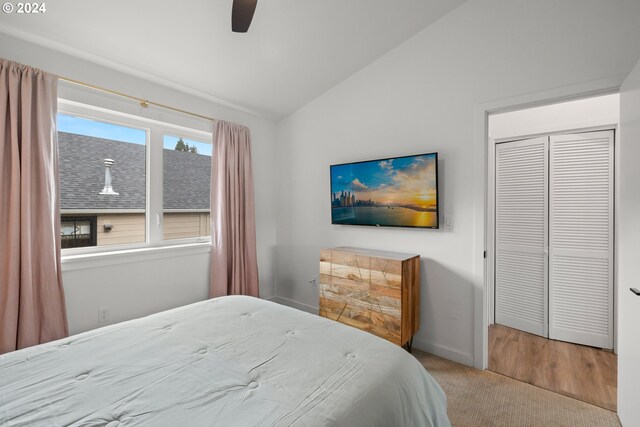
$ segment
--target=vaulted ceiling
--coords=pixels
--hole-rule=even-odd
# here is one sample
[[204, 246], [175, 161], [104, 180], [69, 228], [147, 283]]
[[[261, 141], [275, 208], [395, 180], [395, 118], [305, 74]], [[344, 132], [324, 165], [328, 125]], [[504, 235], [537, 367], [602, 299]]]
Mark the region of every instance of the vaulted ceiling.
[[275, 119], [285, 117], [460, 5], [465, 0], [259, 0], [251, 27], [246, 34], [231, 33], [231, 0], [108, 0], [57, 0], [46, 4], [46, 13], [37, 15], [0, 14], [0, 31], [18, 37], [81, 56], [102, 58], [115, 68], [126, 68], [167, 83], [218, 98]]

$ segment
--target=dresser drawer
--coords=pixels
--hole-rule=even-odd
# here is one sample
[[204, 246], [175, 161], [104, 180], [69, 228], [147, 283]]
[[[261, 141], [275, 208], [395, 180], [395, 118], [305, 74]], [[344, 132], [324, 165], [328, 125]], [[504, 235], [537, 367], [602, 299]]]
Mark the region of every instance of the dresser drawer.
[[320, 299], [319, 303], [320, 315], [372, 333], [399, 345], [403, 345], [408, 342], [418, 329], [419, 263], [419, 256], [350, 248], [333, 248], [320, 251], [320, 280], [319, 287]]

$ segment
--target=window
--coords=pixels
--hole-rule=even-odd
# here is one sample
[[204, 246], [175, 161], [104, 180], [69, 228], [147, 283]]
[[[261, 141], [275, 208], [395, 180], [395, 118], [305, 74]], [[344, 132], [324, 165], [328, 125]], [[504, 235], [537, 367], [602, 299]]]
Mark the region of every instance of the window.
[[72, 224], [65, 219], [70, 215], [91, 216], [94, 220], [92, 228], [93, 235], [82, 238], [69, 238], [63, 225], [61, 233], [64, 248], [91, 246], [99, 246], [144, 243], [146, 239], [145, 217], [146, 213], [146, 147], [147, 134], [146, 130], [65, 114], [58, 114], [58, 134], [60, 174], [61, 211], [63, 224]]
[[[67, 255], [79, 253], [163, 245], [165, 241], [172, 244], [208, 241], [210, 233], [209, 204], [212, 134], [203, 130], [210, 128], [210, 123], [203, 124], [173, 116], [165, 111], [161, 112], [140, 108], [133, 115], [131, 106], [101, 99], [108, 105], [118, 109], [108, 109], [59, 98], [58, 130], [61, 204], [61, 245]], [[168, 118], [176, 123], [166, 123]]]
[[211, 160], [212, 144], [176, 136], [164, 135], [163, 172], [163, 239], [168, 240], [190, 238], [205, 237], [210, 235], [210, 194]]
[[63, 215], [61, 221], [61, 245], [62, 249], [90, 246], [96, 246], [97, 239], [96, 226], [96, 216], [90, 216], [78, 217]]

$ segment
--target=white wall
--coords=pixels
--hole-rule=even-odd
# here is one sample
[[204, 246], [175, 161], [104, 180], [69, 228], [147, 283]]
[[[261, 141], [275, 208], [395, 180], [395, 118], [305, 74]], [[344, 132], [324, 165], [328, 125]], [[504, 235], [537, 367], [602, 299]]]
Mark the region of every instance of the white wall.
[[[278, 217], [277, 294], [283, 301], [289, 300], [312, 308], [317, 306], [317, 292], [308, 285], [309, 278], [318, 274], [318, 256], [320, 248], [347, 245], [416, 253], [422, 256], [421, 327], [414, 344], [418, 347], [467, 364], [474, 362], [474, 309], [483, 289], [474, 279], [483, 273], [474, 270], [478, 255], [474, 250], [483, 220], [477, 218], [474, 200], [475, 170], [481, 170], [485, 161], [482, 152], [474, 158], [474, 117], [477, 106], [497, 100], [561, 88], [613, 77], [620, 81], [640, 57], [640, 8], [633, 2], [526, 0], [471, 0], [278, 124]], [[439, 151], [441, 213], [452, 216], [454, 228], [435, 230], [394, 229], [330, 225], [329, 164], [426, 152]]]
[[618, 214], [618, 264], [619, 292], [617, 301], [618, 307], [618, 415], [624, 426], [636, 426], [640, 424], [640, 297], [631, 293], [629, 288], [640, 288], [640, 213], [640, 192], [638, 188], [640, 181], [640, 169], [637, 164], [640, 159], [640, 61], [621, 87], [619, 163], [618, 171], [620, 184], [619, 192], [620, 196]]
[[[273, 170], [275, 159], [275, 124], [269, 120], [219, 105], [207, 100], [199, 98], [71, 56], [0, 34], [0, 57], [31, 65], [59, 75], [208, 116], [243, 124], [251, 128], [253, 144], [258, 251], [261, 297], [271, 297], [274, 293], [274, 252], [276, 237], [275, 198], [275, 174]], [[111, 314], [111, 323], [148, 314], [157, 311], [207, 298], [206, 284], [208, 280], [209, 262], [207, 254], [177, 251], [174, 258], [143, 257], [135, 263], [112, 263], [105, 268], [92, 264], [87, 268], [81, 268], [76, 264], [71, 271], [68, 266], [63, 267], [63, 277], [67, 303], [70, 330], [75, 333], [98, 326], [98, 307], [109, 306]], [[196, 63], [184, 65], [196, 67]]]
[[611, 124], [617, 125], [619, 118], [619, 93], [593, 97], [515, 111], [491, 115], [489, 119], [489, 137], [495, 140], [512, 137], [518, 137], [546, 133], [551, 133]]
[[[92, 257], [84, 259], [63, 259], [63, 281], [65, 292], [68, 320], [70, 333], [74, 334], [106, 325], [143, 316], [171, 308], [207, 299], [209, 294], [208, 276], [210, 263], [210, 246], [157, 249], [152, 253], [133, 253]], [[108, 322], [98, 323], [98, 309], [107, 307], [110, 314]]]

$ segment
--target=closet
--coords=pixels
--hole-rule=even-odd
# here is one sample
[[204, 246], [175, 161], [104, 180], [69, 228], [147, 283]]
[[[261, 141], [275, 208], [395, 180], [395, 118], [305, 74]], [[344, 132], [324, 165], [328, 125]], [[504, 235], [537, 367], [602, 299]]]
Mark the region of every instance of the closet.
[[495, 175], [495, 322], [507, 326], [548, 338], [608, 349], [613, 349], [613, 262], [614, 130], [556, 135], [496, 144]]

